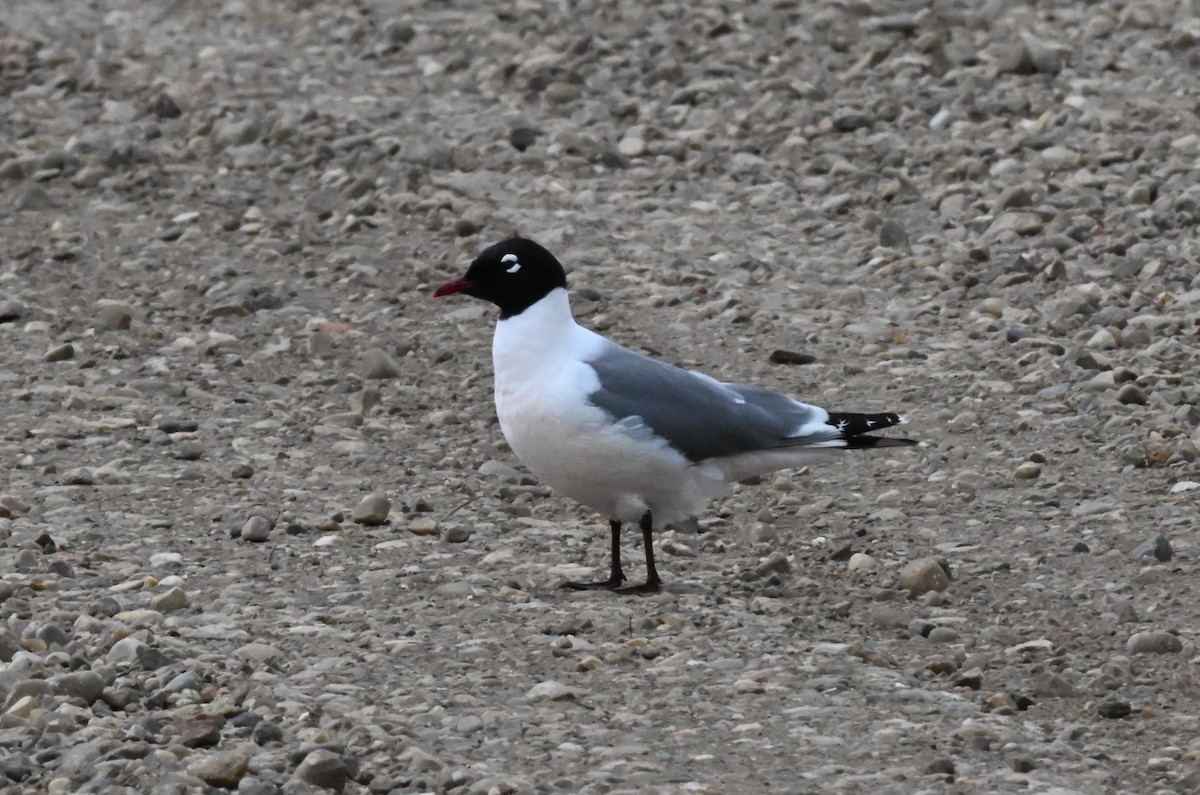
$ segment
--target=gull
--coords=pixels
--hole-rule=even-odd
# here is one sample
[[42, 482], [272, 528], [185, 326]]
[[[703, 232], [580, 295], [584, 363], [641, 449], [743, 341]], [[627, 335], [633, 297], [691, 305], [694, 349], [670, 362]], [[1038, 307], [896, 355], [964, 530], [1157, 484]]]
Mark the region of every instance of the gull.
[[[434, 297], [463, 294], [490, 302], [500, 308], [492, 346], [495, 407], [503, 435], [518, 458], [547, 486], [609, 518], [611, 548], [609, 577], [601, 582], [567, 582], [565, 588], [604, 589], [633, 594], [658, 592], [661, 588], [652, 546], [653, 528], [694, 517], [731, 483], [762, 474], [826, 460], [842, 451], [914, 445], [913, 440], [868, 434], [907, 422], [901, 414], [833, 412], [763, 388], [721, 381], [636, 353], [576, 323], [570, 308], [565, 269], [550, 252], [532, 240], [514, 237], [488, 247], [476, 257], [464, 275], [441, 284]], [[621, 564], [620, 541], [622, 525], [635, 523], [641, 530], [646, 568], [646, 581], [629, 587]]]

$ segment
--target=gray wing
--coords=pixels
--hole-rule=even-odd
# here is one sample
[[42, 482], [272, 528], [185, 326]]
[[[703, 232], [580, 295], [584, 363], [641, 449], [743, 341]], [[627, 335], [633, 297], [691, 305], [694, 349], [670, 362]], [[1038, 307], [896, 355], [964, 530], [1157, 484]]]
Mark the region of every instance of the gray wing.
[[635, 418], [693, 462], [773, 448], [826, 442], [838, 438], [838, 428], [825, 424], [829, 416], [823, 409], [800, 403], [784, 395], [750, 386], [722, 383], [708, 377], [648, 358], [613, 344], [589, 364], [599, 377], [600, 387], [590, 395], [591, 402], [621, 422]]

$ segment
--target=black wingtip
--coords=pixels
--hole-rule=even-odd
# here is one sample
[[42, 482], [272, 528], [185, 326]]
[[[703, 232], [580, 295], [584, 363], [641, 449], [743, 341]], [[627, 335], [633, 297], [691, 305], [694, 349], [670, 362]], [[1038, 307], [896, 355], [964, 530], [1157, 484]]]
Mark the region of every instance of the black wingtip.
[[868, 434], [887, 428], [907, 423], [906, 417], [893, 412], [867, 414], [842, 412], [830, 413], [827, 424], [837, 429], [847, 449], [911, 446], [916, 444], [916, 440], [897, 438], [872, 436]]
[[885, 437], [878, 437], [866, 435], [852, 437], [845, 439], [845, 448], [850, 449], [871, 448], [904, 447], [916, 445], [918, 442], [912, 439]]

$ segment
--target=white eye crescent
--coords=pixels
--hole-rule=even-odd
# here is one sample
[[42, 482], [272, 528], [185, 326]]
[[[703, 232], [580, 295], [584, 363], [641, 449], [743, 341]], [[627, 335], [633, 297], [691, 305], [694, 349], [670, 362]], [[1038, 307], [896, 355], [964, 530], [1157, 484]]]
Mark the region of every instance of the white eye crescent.
[[521, 267], [517, 255], [509, 253], [503, 256], [501, 259], [501, 264], [512, 263], [506, 270], [507, 273], [512, 274], [518, 272]]

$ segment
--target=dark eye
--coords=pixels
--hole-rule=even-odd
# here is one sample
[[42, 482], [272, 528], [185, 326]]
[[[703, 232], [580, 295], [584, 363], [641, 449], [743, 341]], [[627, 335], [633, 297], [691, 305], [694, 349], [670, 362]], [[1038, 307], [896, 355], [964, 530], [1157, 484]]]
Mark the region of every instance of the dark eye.
[[507, 266], [505, 269], [506, 273], [513, 274], [517, 272], [521, 269], [521, 265], [516, 254], [505, 254], [501, 259], [501, 264]]

